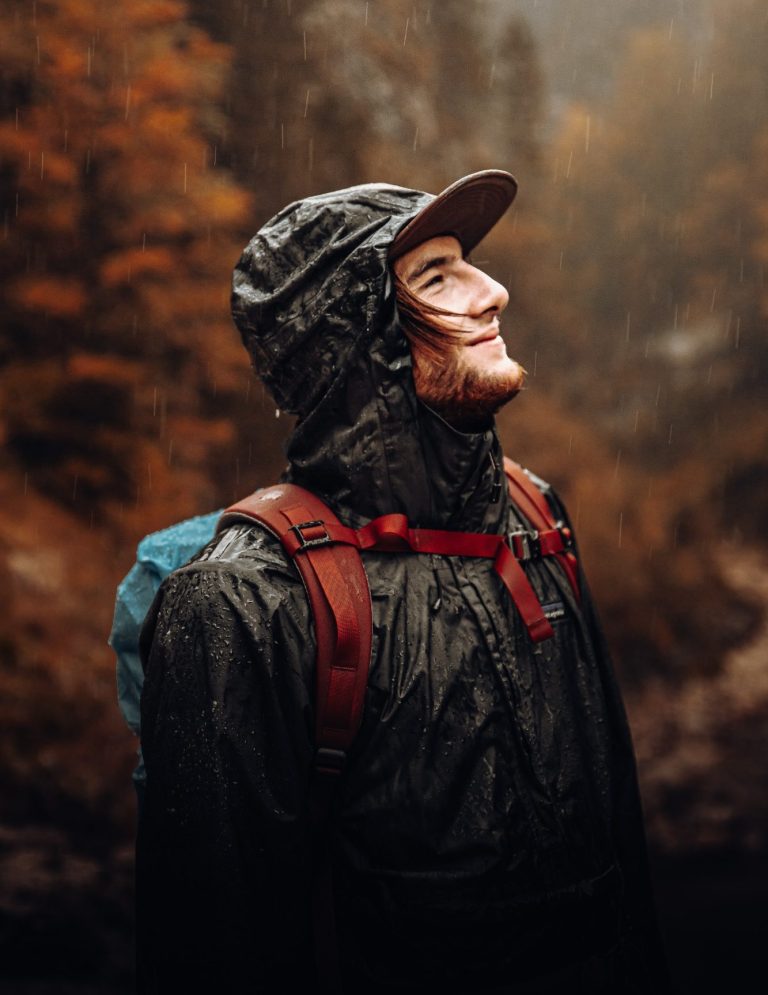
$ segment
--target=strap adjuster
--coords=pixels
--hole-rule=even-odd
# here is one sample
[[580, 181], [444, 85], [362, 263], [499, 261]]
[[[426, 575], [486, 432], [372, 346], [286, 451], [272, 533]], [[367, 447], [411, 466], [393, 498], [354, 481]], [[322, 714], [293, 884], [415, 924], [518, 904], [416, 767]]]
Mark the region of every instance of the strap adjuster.
[[508, 533], [508, 540], [510, 548], [517, 559], [521, 561], [528, 561], [541, 556], [541, 550], [538, 531], [519, 530], [517, 531]]
[[[323, 521], [321, 520], [313, 520], [289, 526], [289, 531], [293, 531], [297, 538], [299, 545], [296, 551], [297, 553], [304, 549], [329, 544], [332, 540]], [[303, 530], [319, 527], [323, 529], [323, 535], [315, 538], [308, 538], [303, 534]]]
[[555, 528], [562, 540], [564, 549], [566, 551], [570, 551], [575, 547], [573, 534], [570, 528], [569, 529], [561, 519], [555, 523]]
[[338, 774], [343, 767], [347, 756], [345, 751], [326, 747], [321, 747], [316, 750], [315, 765], [316, 769], [322, 770], [331, 773]]

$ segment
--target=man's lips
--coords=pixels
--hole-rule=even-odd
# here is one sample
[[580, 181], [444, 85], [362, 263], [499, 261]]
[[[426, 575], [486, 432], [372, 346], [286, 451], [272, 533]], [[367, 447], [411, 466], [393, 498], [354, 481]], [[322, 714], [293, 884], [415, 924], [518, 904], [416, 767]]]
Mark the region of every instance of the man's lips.
[[492, 342], [500, 338], [500, 333], [498, 328], [494, 328], [494, 329], [482, 335], [477, 337], [467, 344], [470, 346], [475, 346], [487, 342]]
[[475, 336], [465, 343], [468, 347], [482, 344], [484, 342], [491, 342], [500, 338], [501, 331], [500, 322], [497, 316], [488, 324], [483, 327], [482, 331], [476, 333]]

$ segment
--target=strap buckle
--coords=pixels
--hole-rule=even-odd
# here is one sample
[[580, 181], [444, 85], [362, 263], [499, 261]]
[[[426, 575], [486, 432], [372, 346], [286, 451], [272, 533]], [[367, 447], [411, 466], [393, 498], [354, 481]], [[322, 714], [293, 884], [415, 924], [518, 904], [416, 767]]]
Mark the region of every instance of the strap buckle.
[[315, 765], [316, 769], [330, 773], [339, 774], [346, 760], [346, 752], [344, 751], [327, 747], [321, 747], [316, 750]]
[[541, 555], [541, 551], [538, 531], [534, 530], [520, 530], [508, 533], [508, 541], [510, 548], [517, 559], [521, 561], [527, 561], [537, 558]]
[[[329, 544], [332, 540], [323, 521], [321, 520], [313, 520], [289, 526], [289, 530], [294, 532], [299, 543], [296, 553], [304, 549]], [[303, 530], [314, 528], [319, 527], [323, 529], [323, 535], [315, 538], [308, 538], [303, 534]]]
[[564, 549], [566, 551], [571, 551], [574, 547], [574, 539], [573, 534], [570, 528], [566, 526], [564, 520], [558, 520], [555, 524], [555, 528], [562, 540]]

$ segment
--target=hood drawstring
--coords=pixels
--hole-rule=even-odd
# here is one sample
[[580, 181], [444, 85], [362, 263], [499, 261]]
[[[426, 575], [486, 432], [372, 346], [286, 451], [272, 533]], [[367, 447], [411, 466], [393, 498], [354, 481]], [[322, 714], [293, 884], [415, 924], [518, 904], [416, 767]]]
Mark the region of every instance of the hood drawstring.
[[492, 470], [494, 474], [490, 501], [493, 505], [498, 501], [501, 495], [501, 491], [502, 487], [500, 466], [494, 458], [492, 451], [489, 451], [489, 458]]

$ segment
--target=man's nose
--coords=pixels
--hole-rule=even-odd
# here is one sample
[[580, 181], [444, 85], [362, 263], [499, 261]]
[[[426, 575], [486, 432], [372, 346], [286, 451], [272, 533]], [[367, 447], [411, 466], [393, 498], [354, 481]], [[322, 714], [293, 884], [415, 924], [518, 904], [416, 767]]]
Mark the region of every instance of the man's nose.
[[473, 309], [474, 315], [479, 317], [487, 313], [494, 314], [501, 314], [509, 303], [509, 294], [503, 286], [485, 272], [475, 269], [475, 305]]

